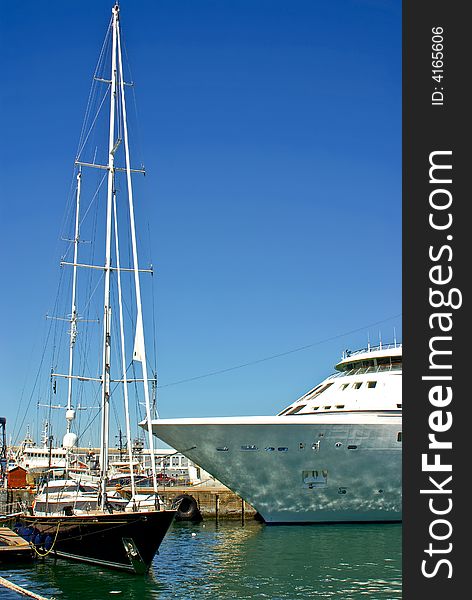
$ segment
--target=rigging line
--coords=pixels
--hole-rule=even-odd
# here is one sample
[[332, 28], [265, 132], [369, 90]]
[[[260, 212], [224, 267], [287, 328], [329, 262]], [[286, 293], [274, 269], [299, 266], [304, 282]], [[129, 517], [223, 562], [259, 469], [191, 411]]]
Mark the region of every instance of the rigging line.
[[[53, 321], [50, 321], [47, 333], [45, 342], [43, 346], [43, 350], [33, 386], [27, 406], [22, 419], [21, 423], [18, 428], [18, 432], [16, 429], [18, 418], [20, 412], [21, 400], [16, 414], [15, 421], [13, 427], [13, 438], [17, 443], [17, 436], [22, 428], [28, 412], [30, 408], [33, 397], [35, 393], [36, 387], [41, 374], [42, 374], [42, 368], [45, 356], [48, 349], [48, 344], [52, 329], [53, 325]], [[54, 305], [54, 310], [55, 312], [58, 304], [60, 283], [59, 284]], [[62, 278], [62, 272], [61, 270], [60, 282]]]
[[87, 135], [86, 135], [81, 147], [80, 147], [76, 156], [76, 160], [78, 160], [85, 146], [97, 120], [100, 113], [103, 105], [110, 91], [108, 86], [103, 97], [92, 122], [89, 128]]
[[[117, 388], [118, 384], [110, 391], [110, 405], [112, 409], [115, 420], [115, 424], [118, 430], [120, 427], [120, 423], [118, 417], [117, 406], [116, 408], [117, 401], [111, 402], [114, 392]], [[114, 313], [113, 311], [111, 319], [111, 334], [114, 339], [118, 339], [119, 335], [119, 327], [117, 323], [118, 318], [115, 311]], [[113, 345], [112, 350], [116, 364], [120, 364], [120, 356], [119, 351], [118, 342]], [[112, 299], [111, 305], [117, 306], [117, 302], [115, 298], [117, 293], [115, 287], [110, 287]]]
[[84, 213], [81, 217], [80, 224], [80, 226], [82, 226], [88, 213], [98, 194], [99, 193], [104, 181], [107, 179], [108, 174], [109, 173], [105, 172], [102, 177], [102, 178], [99, 183], [91, 200]]
[[[90, 109], [93, 92], [95, 86], [95, 82], [94, 77], [98, 76], [98, 72], [103, 59], [103, 58], [110, 35], [112, 20], [111, 18], [102, 46], [97, 63], [95, 69], [94, 74], [90, 88], [88, 100], [81, 131], [79, 138], [78, 149], [80, 148], [85, 130], [86, 124], [90, 113]], [[77, 151], [76, 155], [79, 156], [79, 151]]]
[[285, 356], [294, 353], [309, 349], [315, 346], [323, 344], [353, 334], [394, 319], [400, 317], [402, 313], [388, 317], [384, 319], [340, 334], [314, 342], [310, 344], [273, 355], [238, 365], [200, 375], [185, 379], [180, 380], [166, 384], [158, 385], [158, 388], [163, 388], [181, 384], [216, 375], [239, 369]]
[[[89, 333], [94, 326], [85, 322], [81, 329], [81, 334], [78, 338], [78, 343], [77, 348], [79, 356], [79, 365], [80, 371], [84, 373], [93, 371], [91, 370], [88, 359], [91, 354], [92, 337]], [[103, 273], [101, 274], [92, 292], [93, 275], [90, 271], [87, 278], [85, 299], [87, 300], [82, 310], [86, 322], [90, 319], [90, 307], [92, 299], [103, 278]], [[93, 260], [95, 252], [95, 246], [97, 219], [97, 205], [92, 219], [91, 251], [90, 251], [92, 258], [91, 262], [93, 265]], [[79, 387], [78, 399], [82, 401], [84, 392], [84, 384]]]
[[[152, 315], [153, 337], [153, 343], [154, 365], [154, 372], [157, 384], [158, 377], [157, 364], [157, 344], [156, 340], [157, 336], [155, 313], [155, 280], [152, 276], [151, 287]], [[148, 234], [149, 260], [151, 265], [153, 264], [151, 252], [151, 238], [150, 225], [149, 220], [147, 224]], [[157, 396], [156, 398], [156, 406], [157, 404]]]
[[[68, 196], [69, 199], [64, 210], [60, 232], [65, 231], [65, 225], [69, 218], [70, 212], [74, 203], [72, 198], [73, 194], [72, 191], [74, 186], [75, 174], [76, 170], [74, 165]], [[94, 87], [94, 80], [92, 77], [92, 83], [90, 89], [89, 96], [83, 122], [82, 128], [79, 139], [78, 148], [80, 148], [84, 133], [89, 117], [91, 110], [91, 105]], [[110, 25], [106, 35], [95, 71], [96, 76], [104, 52], [110, 28]], [[90, 135], [90, 130], [87, 137]], [[83, 145], [80, 151], [82, 151]]]
[[102, 407], [100, 406], [99, 405], [98, 409], [95, 414], [85, 427], [81, 434], [77, 436], [77, 443], [82, 440], [86, 432], [90, 429], [92, 425], [99, 415], [101, 415]]
[[123, 35], [122, 40], [122, 45], [124, 53], [126, 69], [128, 70], [131, 82], [133, 82], [131, 89], [133, 99], [134, 115], [135, 123], [133, 123], [135, 130], [135, 135], [136, 153], [138, 156], [139, 163], [142, 165], [144, 164], [144, 155], [143, 150], [142, 137], [140, 127], [140, 119], [138, 118], [138, 114], [136, 97], [133, 74], [132, 73], [131, 66], [125, 41]]
[[88, 299], [87, 303], [83, 306], [82, 311], [84, 313], [89, 309], [92, 299], [101, 283], [104, 276], [104, 273], [102, 272], [95, 286]]

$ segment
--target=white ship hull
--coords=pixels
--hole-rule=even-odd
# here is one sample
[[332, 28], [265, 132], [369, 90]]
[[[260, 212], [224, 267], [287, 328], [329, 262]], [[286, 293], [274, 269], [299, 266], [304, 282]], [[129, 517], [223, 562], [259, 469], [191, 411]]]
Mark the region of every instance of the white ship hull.
[[401, 411], [361, 411], [310, 415], [262, 417], [240, 417], [193, 419], [170, 419], [153, 421], [153, 433], [158, 437], [190, 458], [253, 506], [268, 523], [392, 522], [402, 520]]

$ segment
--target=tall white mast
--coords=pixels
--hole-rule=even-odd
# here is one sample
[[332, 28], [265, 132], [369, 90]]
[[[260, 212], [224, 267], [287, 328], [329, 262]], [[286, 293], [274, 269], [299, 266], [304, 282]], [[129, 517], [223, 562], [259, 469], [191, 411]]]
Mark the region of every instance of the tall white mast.
[[109, 412], [110, 390], [110, 362], [111, 330], [110, 284], [111, 258], [112, 208], [113, 204], [115, 168], [114, 164], [115, 142], [115, 111], [117, 91], [117, 80], [116, 57], [118, 23], [119, 13], [119, 8], [117, 4], [112, 8], [113, 18], [111, 81], [109, 139], [107, 204], [105, 264], [104, 269], [104, 317], [103, 350], [102, 391], [101, 445], [100, 458], [101, 493], [101, 508], [105, 509], [109, 445]]
[[141, 362], [142, 366], [142, 372], [144, 383], [144, 389], [148, 438], [151, 462], [154, 491], [157, 493], [157, 486], [158, 488], [154, 451], [154, 440], [152, 432], [149, 386], [144, 335], [140, 281], [135, 224], [133, 194], [130, 159], [125, 96], [121, 46], [121, 42], [119, 32], [119, 22], [117, 18], [118, 46], [118, 62], [120, 78], [121, 104], [123, 119], [123, 129], [125, 152], [127, 184], [132, 248], [135, 285], [137, 313], [136, 322], [136, 330], [134, 352], [133, 359]]
[[72, 286], [71, 315], [70, 343], [69, 348], [69, 371], [67, 405], [66, 417], [67, 421], [67, 433], [70, 433], [71, 423], [74, 418], [74, 413], [72, 405], [72, 380], [73, 368], [74, 348], [77, 336], [77, 311], [76, 300], [77, 278], [78, 249], [79, 239], [79, 226], [80, 204], [81, 182], [81, 172], [79, 171], [77, 175], [76, 208], [74, 239], [74, 260]]
[[78, 318], [76, 297], [77, 293], [77, 273], [79, 233], [80, 206], [81, 184], [81, 171], [79, 170], [77, 177], [76, 200], [75, 229], [74, 227], [74, 249], [71, 308], [70, 327], [69, 359], [68, 382], [68, 389], [66, 413], [66, 420], [67, 424], [66, 433], [63, 439], [63, 447], [67, 449], [66, 458], [66, 474], [69, 469], [70, 450], [76, 445], [77, 435], [71, 432], [71, 426], [75, 416], [75, 411], [72, 404], [72, 392], [74, 356], [74, 351], [77, 335], [77, 322]]

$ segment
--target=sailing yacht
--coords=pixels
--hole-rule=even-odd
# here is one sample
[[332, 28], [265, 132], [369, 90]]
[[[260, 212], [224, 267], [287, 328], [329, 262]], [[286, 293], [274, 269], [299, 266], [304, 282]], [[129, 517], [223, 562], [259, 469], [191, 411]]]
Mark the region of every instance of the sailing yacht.
[[394, 522], [402, 519], [402, 451], [402, 346], [396, 343], [345, 352], [334, 373], [275, 416], [163, 419], [153, 420], [152, 427], [155, 435], [186, 455], [253, 506], [267, 523], [375, 522]]
[[[65, 379], [67, 383], [65, 410], [66, 432], [62, 442], [66, 475], [64, 479], [46, 482], [34, 502], [31, 514], [24, 514], [17, 524], [17, 531], [32, 543], [39, 556], [51, 555], [137, 573], [146, 573], [177, 511], [165, 508], [159, 496], [151, 425], [150, 383], [146, 352], [140, 278], [142, 272], [152, 270], [139, 268], [133, 197], [132, 175], [144, 170], [131, 168], [123, 66], [119, 7], [117, 3], [112, 10], [112, 17], [99, 60], [100, 70], [107, 64], [111, 66], [109, 74], [96, 70], [92, 86], [102, 86], [103, 91], [95, 105], [89, 103], [89, 127], [84, 128], [76, 160], [75, 214], [72, 219], [74, 231], [72, 239], [68, 240], [73, 260], [62, 259], [61, 266], [71, 270], [69, 317], [54, 317], [67, 323], [70, 328], [65, 372], [52, 371], [50, 377], [56, 395], [56, 381]], [[98, 482], [85, 482], [71, 474], [71, 459], [79, 437], [74, 425], [81, 398], [100, 396], [101, 440]], [[130, 385], [141, 390], [139, 399], [144, 399], [151, 461], [153, 489], [148, 494], [137, 494], [133, 465], [130, 414]], [[123, 498], [109, 491], [110, 405], [123, 398], [131, 489], [131, 498]], [[86, 264], [79, 254], [83, 227], [94, 203], [98, 207], [102, 182], [106, 200], [95, 212], [105, 217], [105, 233], [96, 244], [104, 243], [104, 265]], [[88, 310], [91, 300], [99, 295], [97, 290], [102, 287], [100, 324], [92, 324], [101, 340], [93, 343], [80, 332], [86, 321], [94, 321], [81, 317], [79, 272], [99, 273], [97, 282], [89, 280], [83, 287], [92, 292], [89, 300], [83, 302]], [[91, 160], [84, 156], [87, 141], [107, 100], [109, 104], [106, 159], [100, 165], [95, 151]], [[85, 211], [81, 205], [86, 168], [103, 176]], [[126, 297], [126, 310], [130, 313], [130, 298], [134, 305], [133, 316], [125, 321], [123, 277], [133, 282]], [[90, 373], [92, 361], [85, 352], [95, 353], [97, 371]], [[131, 266], [122, 266], [123, 254], [132, 262]], [[95, 391], [84, 392], [83, 385], [95, 386]], [[126, 342], [130, 328], [134, 346]], [[125, 254], [121, 249], [124, 237], [127, 243]], [[82, 343], [78, 357], [76, 346]], [[106, 62], [109, 50], [111, 63]], [[94, 219], [92, 229], [98, 228]]]

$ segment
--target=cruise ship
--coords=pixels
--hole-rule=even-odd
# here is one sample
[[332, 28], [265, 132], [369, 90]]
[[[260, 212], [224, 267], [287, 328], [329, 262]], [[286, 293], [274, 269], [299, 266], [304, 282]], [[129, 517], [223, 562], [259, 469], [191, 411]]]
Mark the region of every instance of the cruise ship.
[[345, 352], [334, 373], [275, 416], [261, 416], [159, 419], [152, 421], [152, 430], [156, 436], [181, 452], [243, 498], [257, 510], [266, 523], [396, 522], [402, 519], [402, 345], [394, 343]]

